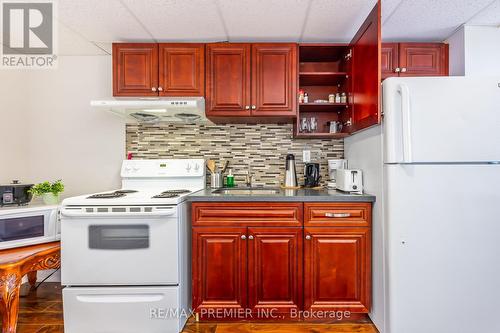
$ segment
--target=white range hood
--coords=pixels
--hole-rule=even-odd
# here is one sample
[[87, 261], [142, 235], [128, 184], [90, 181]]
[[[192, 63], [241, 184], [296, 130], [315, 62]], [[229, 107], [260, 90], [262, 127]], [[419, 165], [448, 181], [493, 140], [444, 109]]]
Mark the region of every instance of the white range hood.
[[94, 100], [90, 102], [91, 107], [111, 112], [121, 116], [125, 118], [127, 122], [136, 123], [157, 123], [161, 122], [195, 124], [196, 123], [212, 123], [205, 117], [205, 101], [203, 97], [171, 97], [169, 98], [126, 98], [103, 100]]

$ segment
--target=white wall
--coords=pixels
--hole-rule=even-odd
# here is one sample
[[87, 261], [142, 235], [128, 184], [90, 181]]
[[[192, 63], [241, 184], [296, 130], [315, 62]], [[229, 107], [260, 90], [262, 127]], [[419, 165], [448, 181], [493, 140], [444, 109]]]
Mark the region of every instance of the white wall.
[[63, 196], [68, 196], [111, 189], [119, 187], [119, 173], [121, 162], [125, 155], [125, 128], [122, 119], [104, 112], [92, 110], [89, 106], [90, 99], [110, 97], [112, 92], [111, 56], [61, 56], [56, 70], [0, 71], [0, 86], [3, 92], [0, 98], [2, 141], [7, 137], [15, 138], [6, 141], [15, 144], [16, 149], [2, 149], [2, 159], [13, 163], [2, 163], [0, 178], [1, 183], [17, 178], [27, 182], [62, 179], [66, 186], [66, 190]]
[[387, 298], [385, 280], [385, 249], [383, 214], [383, 183], [381, 127], [382, 126], [376, 126], [344, 139], [345, 158], [348, 160], [349, 168], [359, 169], [363, 170], [363, 186], [365, 192], [376, 196], [376, 201], [373, 206], [372, 220], [372, 308], [369, 315], [380, 333], [386, 332], [386, 325], [388, 313], [386, 311], [386, 304]]
[[[18, 70], [0, 70], [0, 143], [0, 183], [9, 182], [13, 179], [19, 179], [25, 182], [40, 182], [46, 180], [62, 179], [66, 186], [63, 197], [118, 188], [120, 184], [119, 172], [122, 161], [125, 155], [125, 125], [121, 119], [105, 112], [92, 110], [89, 106], [90, 99], [109, 98], [112, 93], [111, 56], [60, 56], [57, 70], [22, 71]], [[38, 281], [42, 280], [53, 271], [44, 271], [38, 273]], [[60, 281], [60, 272], [54, 275], [47, 281]]]
[[476, 26], [465, 26], [465, 66], [466, 70], [465, 75], [491, 76], [500, 75], [500, 28], [496, 27]]
[[28, 144], [26, 138], [29, 134], [27, 116], [27, 100], [25, 97], [25, 86], [27, 79], [26, 72], [10, 70], [0, 71], [0, 184], [7, 183], [14, 179], [25, 179], [28, 175], [28, 166], [25, 160], [25, 156], [27, 156]]
[[466, 26], [462, 27], [446, 40], [450, 46], [450, 75], [481, 76], [500, 76], [500, 28], [488, 26]]
[[465, 76], [465, 31], [464, 26], [462, 26], [446, 41], [449, 45], [449, 76]]

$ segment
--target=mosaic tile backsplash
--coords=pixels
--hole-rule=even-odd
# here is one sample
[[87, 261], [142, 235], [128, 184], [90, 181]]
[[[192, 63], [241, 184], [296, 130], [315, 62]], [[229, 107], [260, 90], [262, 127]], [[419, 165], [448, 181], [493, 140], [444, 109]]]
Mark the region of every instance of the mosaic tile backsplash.
[[292, 124], [264, 124], [254, 125], [238, 124], [216, 125], [188, 125], [166, 124], [155, 125], [141, 124], [129, 124], [126, 128], [126, 143], [127, 151], [133, 153], [134, 158], [139, 159], [174, 158], [195, 158], [214, 159], [220, 166], [222, 161], [228, 159], [230, 168], [235, 176], [235, 185], [244, 185], [245, 175], [250, 165], [254, 185], [278, 186], [283, 183], [285, 167], [285, 158], [288, 153], [294, 153], [299, 181], [303, 183], [303, 174], [302, 151], [306, 148], [311, 151], [311, 161], [320, 163], [323, 184], [328, 178], [327, 169], [327, 159], [343, 158], [343, 140], [319, 139], [292, 139]]

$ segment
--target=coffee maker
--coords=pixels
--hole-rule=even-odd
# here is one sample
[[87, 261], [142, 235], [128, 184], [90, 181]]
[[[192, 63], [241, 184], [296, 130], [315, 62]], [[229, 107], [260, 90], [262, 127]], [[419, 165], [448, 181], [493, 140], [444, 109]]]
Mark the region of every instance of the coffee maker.
[[319, 163], [305, 163], [304, 172], [304, 186], [310, 188], [319, 186], [320, 178], [321, 180], [320, 171], [320, 167]]

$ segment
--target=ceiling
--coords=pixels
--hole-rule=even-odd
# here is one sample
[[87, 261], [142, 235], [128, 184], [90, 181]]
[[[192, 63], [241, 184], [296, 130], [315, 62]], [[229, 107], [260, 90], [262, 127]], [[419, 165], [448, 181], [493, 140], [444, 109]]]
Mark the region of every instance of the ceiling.
[[[111, 53], [111, 42], [116, 41], [137, 41], [150, 42], [173, 41], [251, 41], [349, 42], [375, 4], [377, 0], [103, 0], [58, 0], [57, 10], [59, 55], [94, 55]], [[500, 26], [500, 0], [382, 0], [382, 34], [384, 41], [443, 41], [463, 24]]]

